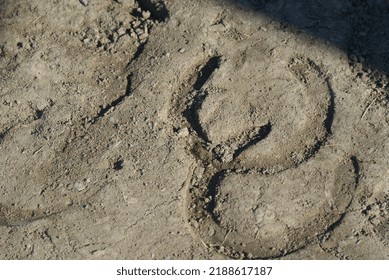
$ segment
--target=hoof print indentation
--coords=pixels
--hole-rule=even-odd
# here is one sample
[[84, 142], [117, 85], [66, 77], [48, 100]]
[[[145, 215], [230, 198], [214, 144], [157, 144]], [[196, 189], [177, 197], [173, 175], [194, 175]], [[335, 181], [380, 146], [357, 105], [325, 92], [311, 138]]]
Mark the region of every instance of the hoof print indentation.
[[328, 80], [317, 65], [308, 59], [293, 59], [285, 69], [285, 74], [241, 77], [239, 82], [248, 85], [245, 92], [231, 77], [242, 67], [256, 67], [247, 56], [243, 65], [231, 65], [220, 56], [215, 56], [194, 68], [194, 72], [185, 80], [178, 93], [173, 99], [172, 115], [177, 126], [188, 127], [190, 150], [199, 166], [187, 182], [186, 217], [194, 233], [208, 247], [233, 258], [275, 258], [295, 251], [311, 242], [320, 234], [324, 233], [342, 217], [353, 197], [357, 175], [354, 159], [340, 159], [321, 147], [331, 133], [331, 128], [334, 111], [334, 98]]

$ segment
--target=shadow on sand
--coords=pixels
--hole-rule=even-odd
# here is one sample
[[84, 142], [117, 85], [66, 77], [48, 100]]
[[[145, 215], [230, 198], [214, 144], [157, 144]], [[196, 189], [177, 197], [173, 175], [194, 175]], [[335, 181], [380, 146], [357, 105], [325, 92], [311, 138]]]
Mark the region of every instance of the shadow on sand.
[[382, 72], [389, 73], [389, 1], [385, 0], [372, 0], [368, 1], [358, 0], [346, 0], [342, 1], [332, 0], [323, 1], [305, 0], [290, 1], [286, 0], [225, 0], [244, 9], [248, 9], [257, 11], [277, 21], [286, 26], [293, 27], [298, 32], [302, 32], [335, 45], [342, 50], [347, 53], [349, 57], [362, 63], [364, 67]]

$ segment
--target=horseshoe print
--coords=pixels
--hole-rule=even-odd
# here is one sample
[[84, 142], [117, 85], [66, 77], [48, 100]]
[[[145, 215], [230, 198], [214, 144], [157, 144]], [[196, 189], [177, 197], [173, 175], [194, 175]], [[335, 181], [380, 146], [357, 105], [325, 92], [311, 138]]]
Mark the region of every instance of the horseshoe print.
[[[288, 74], [283, 77], [259, 80], [261, 87], [267, 89], [266, 93], [279, 92], [273, 96], [274, 101], [257, 88], [261, 94], [255, 96], [252, 108], [260, 110], [262, 114], [250, 124], [242, 125], [240, 133], [230, 133], [224, 138], [217, 137], [213, 131], [218, 128], [212, 117], [206, 110], [216, 103], [211, 97], [224, 94], [224, 90], [217, 86], [218, 69], [223, 67], [224, 58], [220, 56], [213, 56], [196, 68], [197, 75], [189, 77], [173, 99], [172, 113], [177, 126], [187, 127], [190, 132], [189, 146], [192, 154], [196, 159], [197, 165], [187, 182], [187, 194], [185, 204], [186, 218], [194, 235], [206, 246], [233, 258], [275, 258], [295, 251], [312, 241], [340, 219], [351, 201], [356, 183], [356, 171], [352, 158], [346, 159], [321, 148], [322, 144], [331, 133], [332, 116], [334, 112], [334, 99], [328, 80], [315, 63], [309, 59], [297, 58], [290, 60], [286, 68]], [[304, 116], [288, 116], [280, 112], [283, 106], [295, 107], [282, 101], [285, 90], [290, 90], [296, 104], [304, 104], [310, 108]], [[297, 119], [293, 125], [288, 125], [289, 119]], [[255, 78], [247, 77], [250, 82], [255, 83]], [[291, 200], [290, 204], [283, 204], [284, 200]], [[304, 178], [302, 184], [296, 179]]]

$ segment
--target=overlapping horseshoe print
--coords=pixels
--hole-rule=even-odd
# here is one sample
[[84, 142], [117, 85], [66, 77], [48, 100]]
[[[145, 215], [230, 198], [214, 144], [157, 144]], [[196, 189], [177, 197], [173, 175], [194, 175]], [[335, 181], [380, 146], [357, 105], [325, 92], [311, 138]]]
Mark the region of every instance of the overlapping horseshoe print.
[[[216, 102], [212, 95], [223, 94], [214, 81], [235, 71], [222, 56], [215, 55], [194, 67], [195, 71], [184, 82], [173, 99], [172, 108], [175, 125], [189, 130], [188, 148], [196, 159], [197, 166], [187, 181], [187, 191], [185, 203], [185, 215], [193, 233], [206, 246], [233, 258], [275, 258], [295, 251], [311, 242], [340, 219], [350, 203], [356, 184], [355, 158], [331, 153], [328, 149], [322, 149], [322, 145], [331, 134], [331, 125], [334, 112], [334, 94], [326, 77], [312, 60], [300, 57], [290, 59], [285, 68], [285, 76], [259, 77], [256, 82], [254, 77], [248, 77], [242, 82], [259, 84], [253, 92], [262, 114], [250, 124], [235, 129], [241, 129], [240, 133], [231, 133], [224, 138], [216, 137], [212, 133], [212, 120], [203, 113], [208, 105]], [[291, 99], [296, 104], [309, 107], [304, 116], [298, 116], [298, 107], [293, 116], [287, 116], [293, 111], [287, 103]], [[236, 89], [227, 82], [225, 86], [227, 91]], [[223, 76], [214, 72], [224, 72]], [[247, 59], [246, 64], [253, 62]], [[287, 107], [286, 113], [281, 112]]]

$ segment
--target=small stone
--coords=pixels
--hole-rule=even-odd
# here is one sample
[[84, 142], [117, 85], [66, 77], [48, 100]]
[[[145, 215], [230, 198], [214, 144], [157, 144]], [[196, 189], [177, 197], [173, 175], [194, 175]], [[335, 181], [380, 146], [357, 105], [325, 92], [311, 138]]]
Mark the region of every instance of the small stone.
[[39, 100], [38, 99], [37, 104], [36, 106], [37, 110], [42, 111], [48, 107], [49, 107], [49, 105], [47, 101], [45, 100]]
[[122, 36], [122, 35], [126, 34], [126, 29], [122, 27], [120, 27], [117, 31], [118, 36]]
[[178, 133], [178, 136], [181, 138], [187, 137], [189, 135], [189, 131], [187, 127], [180, 129]]
[[83, 183], [79, 182], [76, 182], [73, 187], [76, 191], [80, 191], [79, 192], [84, 190], [86, 187]]
[[109, 38], [105, 37], [104, 37], [99, 40], [99, 44], [102, 46], [106, 45], [110, 42]]
[[363, 75], [361, 78], [362, 81], [366, 83], [369, 81], [369, 77], [367, 75]]
[[363, 68], [363, 65], [360, 63], [355, 63], [354, 67], [354, 71], [357, 72], [361, 72]]
[[210, 227], [208, 233], [209, 236], [214, 236], [216, 233], [215, 229], [212, 227]]
[[131, 24], [133, 28], [137, 28], [141, 23], [140, 21], [136, 20], [132, 22], [131, 23]]
[[139, 40], [143, 41], [147, 39], [148, 38], [148, 34], [146, 33], [142, 33], [144, 34], [139, 35]]
[[137, 37], [136, 33], [132, 30], [130, 33], [130, 37], [134, 39], [138, 38]]
[[179, 53], [183, 54], [183, 52], [184, 54], [186, 50], [184, 49], [186, 48], [181, 48], [180, 50], [179, 48]]
[[195, 220], [193, 220], [192, 219], [191, 224], [196, 230], [199, 226], [199, 223]]
[[117, 42], [119, 37], [120, 36], [116, 33], [113, 33], [110, 37], [111, 42]]
[[140, 28], [137, 28], [136, 30], [135, 28], [135, 32], [138, 36], [144, 33], [144, 30]]
[[349, 58], [352, 62], [356, 63], [358, 61], [357, 57], [353, 54], [349, 56], [351, 57]]
[[143, 11], [142, 13], [142, 17], [146, 20], [150, 18], [151, 14], [149, 11]]

